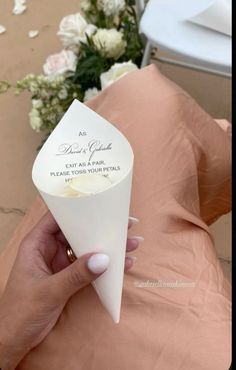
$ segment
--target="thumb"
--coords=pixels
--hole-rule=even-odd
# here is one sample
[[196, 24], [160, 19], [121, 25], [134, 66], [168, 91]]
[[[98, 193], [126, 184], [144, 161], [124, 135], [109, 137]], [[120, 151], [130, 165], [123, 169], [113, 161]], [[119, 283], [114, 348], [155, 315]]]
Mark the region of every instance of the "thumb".
[[70, 265], [64, 269], [52, 276], [54, 279], [54, 293], [62, 300], [70, 298], [74, 294], [100, 276], [107, 269], [110, 260], [108, 255], [99, 253], [95, 254], [89, 253], [91, 254], [85, 254]]

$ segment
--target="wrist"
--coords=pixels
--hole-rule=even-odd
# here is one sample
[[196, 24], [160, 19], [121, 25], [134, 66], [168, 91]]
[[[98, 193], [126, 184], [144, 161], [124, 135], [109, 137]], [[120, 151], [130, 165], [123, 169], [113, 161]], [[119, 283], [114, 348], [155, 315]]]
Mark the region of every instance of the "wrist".
[[17, 366], [24, 356], [24, 353], [16, 347], [4, 342], [1, 337], [0, 342], [0, 370], [15, 370]]
[[20, 348], [16, 345], [15, 344], [13, 340], [9, 340], [5, 334], [5, 333], [1, 328], [0, 333], [0, 369], [3, 370], [14, 370], [24, 356], [24, 354], [21, 348]]
[[14, 319], [14, 315], [10, 314], [11, 313], [2, 310], [0, 306], [0, 365], [0, 370], [14, 370], [26, 354], [28, 352], [28, 348], [22, 343], [22, 331], [20, 327]]

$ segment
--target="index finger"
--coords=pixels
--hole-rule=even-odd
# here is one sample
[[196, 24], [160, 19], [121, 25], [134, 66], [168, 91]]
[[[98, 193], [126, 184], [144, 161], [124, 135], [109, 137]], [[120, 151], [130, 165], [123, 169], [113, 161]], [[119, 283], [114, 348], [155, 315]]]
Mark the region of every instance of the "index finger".
[[52, 236], [53, 235], [59, 231], [60, 231], [60, 228], [57, 223], [55, 219], [52, 214], [48, 211], [35, 226], [32, 230], [31, 233], [38, 237]]

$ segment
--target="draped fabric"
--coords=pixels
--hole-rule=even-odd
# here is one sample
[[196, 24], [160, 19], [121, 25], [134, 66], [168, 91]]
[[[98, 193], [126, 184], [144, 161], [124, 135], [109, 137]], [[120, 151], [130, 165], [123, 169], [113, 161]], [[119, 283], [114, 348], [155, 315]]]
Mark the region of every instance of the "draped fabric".
[[[216, 122], [185, 92], [163, 76], [153, 64], [141, 70], [132, 72], [106, 89], [88, 103], [89, 107], [108, 120], [126, 136], [133, 148], [135, 159], [131, 208], [130, 215], [140, 218], [140, 223], [133, 227], [132, 234], [144, 236], [145, 240], [136, 253], [137, 261], [131, 271], [125, 274], [120, 324], [114, 324], [100, 302], [92, 287], [88, 286], [71, 298], [54, 328], [41, 344], [27, 355], [18, 367], [19, 370], [141, 370], [228, 370], [231, 360], [230, 338], [231, 298], [230, 285], [224, 275], [214, 249], [214, 242], [207, 225], [231, 209], [230, 184], [231, 177], [229, 124], [225, 121]], [[0, 289], [3, 290], [20, 241], [47, 209], [38, 197], [0, 257]]]

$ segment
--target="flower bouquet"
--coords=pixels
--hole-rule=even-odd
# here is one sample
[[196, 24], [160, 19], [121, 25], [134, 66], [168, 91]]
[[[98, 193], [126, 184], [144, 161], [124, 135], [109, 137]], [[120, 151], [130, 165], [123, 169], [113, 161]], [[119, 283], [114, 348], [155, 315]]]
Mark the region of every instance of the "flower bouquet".
[[13, 85], [5, 81], [0, 81], [0, 94], [12, 87], [17, 95], [26, 90], [32, 94], [32, 108], [29, 114], [31, 127], [37, 132], [44, 131], [47, 137], [56, 126], [75, 98], [83, 102], [88, 100], [115, 81], [130, 71], [136, 69], [140, 66], [143, 54], [143, 43], [139, 34], [137, 17], [135, 7], [135, 1], [129, 0], [81, 0], [81, 8], [84, 14], [77, 13], [66, 16], [60, 21], [58, 35], [63, 45], [63, 50], [59, 53], [48, 56], [43, 67], [43, 73], [39, 75], [29, 74]]

